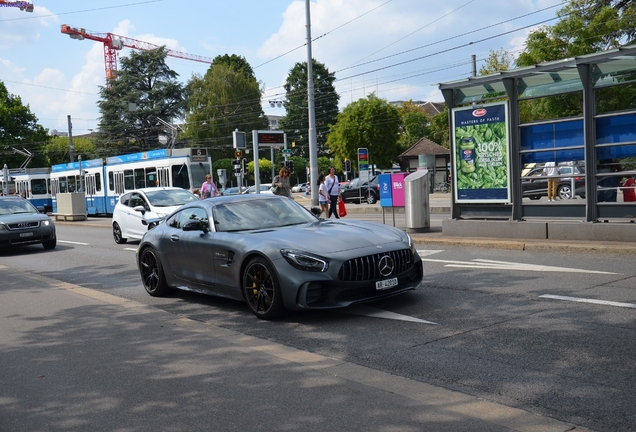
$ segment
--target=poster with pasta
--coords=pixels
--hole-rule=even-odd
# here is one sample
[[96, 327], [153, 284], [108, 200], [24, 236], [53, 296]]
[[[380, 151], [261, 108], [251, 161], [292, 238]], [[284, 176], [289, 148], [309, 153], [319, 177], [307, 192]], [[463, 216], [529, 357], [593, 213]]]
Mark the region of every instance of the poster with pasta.
[[453, 186], [456, 202], [487, 203], [510, 203], [510, 153], [508, 136], [507, 103], [497, 103], [469, 107], [455, 108], [452, 112], [452, 151], [454, 156], [453, 177]]

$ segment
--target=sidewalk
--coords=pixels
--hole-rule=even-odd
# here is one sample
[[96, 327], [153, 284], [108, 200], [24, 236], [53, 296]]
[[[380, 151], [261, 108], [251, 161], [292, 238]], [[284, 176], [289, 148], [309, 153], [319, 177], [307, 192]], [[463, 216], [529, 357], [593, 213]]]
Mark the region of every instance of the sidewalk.
[[[569, 252], [611, 253], [636, 255], [636, 244], [628, 242], [594, 241], [566, 241], [523, 239], [508, 239], [481, 237], [476, 235], [468, 237], [458, 237], [444, 236], [441, 227], [431, 223], [430, 232], [410, 234], [417, 244], [461, 245], [475, 247], [522, 250], [551, 250]], [[450, 194], [434, 194], [429, 196], [430, 215], [445, 215], [450, 219]], [[361, 218], [365, 215], [381, 215], [384, 209], [378, 204], [359, 204], [347, 203], [347, 213], [353, 219]], [[57, 221], [56, 224], [63, 225], [92, 226], [96, 227], [111, 228], [111, 218], [105, 217], [90, 217], [85, 221]], [[396, 227], [405, 229], [404, 209], [395, 207]], [[294, 199], [302, 205], [310, 206], [310, 197], [303, 194], [295, 194]], [[385, 207], [384, 211], [386, 224], [393, 224], [393, 210]]]
[[358, 431], [415, 430], [497, 432], [510, 431], [583, 431], [573, 425], [442, 388], [328, 357], [174, 315], [157, 308], [35, 274], [13, 271], [0, 265], [3, 282], [0, 292], [0, 363], [4, 372], [0, 379], [0, 430], [14, 432], [40, 430], [140, 430], [307, 431]]

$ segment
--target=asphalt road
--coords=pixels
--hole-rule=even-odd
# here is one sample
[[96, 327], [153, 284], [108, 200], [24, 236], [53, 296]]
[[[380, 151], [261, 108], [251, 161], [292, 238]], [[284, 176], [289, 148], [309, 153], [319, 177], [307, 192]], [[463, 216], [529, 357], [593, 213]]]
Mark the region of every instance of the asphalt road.
[[608, 254], [517, 251], [422, 244], [418, 248], [426, 264], [422, 289], [387, 301], [337, 311], [296, 313], [278, 322], [262, 322], [253, 317], [242, 303], [184, 292], [162, 299], [151, 298], [143, 291], [134, 263], [135, 244], [115, 245], [109, 229], [58, 225], [59, 244], [54, 251], [47, 252], [36, 246], [0, 253], [1, 264], [13, 272], [32, 273], [149, 305], [177, 317], [185, 318], [212, 326], [395, 376], [452, 390], [510, 407], [598, 431], [631, 431], [636, 423], [636, 350], [633, 343], [636, 335], [636, 269], [633, 265], [633, 257]]

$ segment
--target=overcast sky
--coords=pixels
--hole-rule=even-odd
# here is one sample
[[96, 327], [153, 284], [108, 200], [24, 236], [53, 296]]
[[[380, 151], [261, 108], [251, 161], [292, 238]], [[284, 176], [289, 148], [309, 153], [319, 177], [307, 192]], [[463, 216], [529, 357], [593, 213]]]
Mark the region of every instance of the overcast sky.
[[[235, 54], [246, 57], [265, 89], [262, 105], [266, 114], [285, 115], [282, 108], [271, 108], [269, 102], [285, 98], [282, 85], [294, 63], [307, 61], [305, 1], [277, 0], [189, 0], [110, 1], [36, 0], [33, 14], [14, 8], [0, 7], [0, 79], [12, 94], [20, 96], [46, 129], [67, 131], [67, 114], [73, 117], [73, 135], [79, 135], [97, 128], [99, 113], [97, 105], [99, 86], [105, 83], [103, 43], [89, 40], [75, 40], [60, 32], [62, 23], [84, 28], [92, 33], [113, 33], [211, 59], [218, 55]], [[504, 49], [517, 56], [529, 32], [538, 26], [555, 24], [556, 13], [564, 4], [558, 0], [316, 0], [311, 2], [311, 25], [313, 57], [337, 75], [336, 85], [342, 107], [372, 92], [389, 101], [408, 100], [443, 101], [438, 83], [466, 78], [471, 72], [471, 54], [477, 55], [477, 70], [491, 50]], [[169, 57], [167, 64], [180, 74], [179, 79], [185, 84], [193, 74], [204, 74], [209, 64]], [[132, 51], [125, 47], [118, 55], [127, 56]]]

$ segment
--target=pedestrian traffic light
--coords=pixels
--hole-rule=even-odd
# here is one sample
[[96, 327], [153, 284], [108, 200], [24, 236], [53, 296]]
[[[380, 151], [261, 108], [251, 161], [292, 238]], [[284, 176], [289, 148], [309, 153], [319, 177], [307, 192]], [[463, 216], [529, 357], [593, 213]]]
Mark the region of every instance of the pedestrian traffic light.
[[291, 172], [289, 173], [294, 173], [294, 161], [292, 160], [287, 160], [285, 163], [285, 165], [288, 169]]
[[351, 170], [351, 160], [347, 159], [345, 161], [345, 167], [344, 171], [346, 172], [350, 172]]
[[245, 158], [244, 157], [241, 161], [241, 172], [245, 175], [247, 172], [247, 159]]

